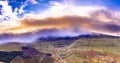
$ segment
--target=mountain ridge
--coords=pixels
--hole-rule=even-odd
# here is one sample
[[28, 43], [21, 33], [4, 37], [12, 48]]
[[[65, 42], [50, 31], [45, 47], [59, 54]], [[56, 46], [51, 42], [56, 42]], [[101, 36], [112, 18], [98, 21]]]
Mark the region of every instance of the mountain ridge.
[[95, 34], [90, 34], [82, 35], [71, 37], [65, 36], [67, 37], [57, 37], [51, 36], [40, 38], [39, 38], [35, 41], [51, 41], [64, 40], [74, 40], [86, 38], [120, 38], [119, 36], [115, 36], [102, 34], [98, 34], [94, 33]]

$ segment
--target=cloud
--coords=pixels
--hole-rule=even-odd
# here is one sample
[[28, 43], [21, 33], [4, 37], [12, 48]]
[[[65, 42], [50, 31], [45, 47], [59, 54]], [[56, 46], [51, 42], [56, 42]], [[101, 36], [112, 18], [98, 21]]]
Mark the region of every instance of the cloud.
[[21, 21], [19, 21], [20, 25], [16, 27], [9, 28], [2, 31], [1, 30], [1, 34], [2, 32], [6, 33], [4, 32], [9, 33], [19, 33], [17, 34], [21, 33], [34, 32], [35, 32], [39, 30], [49, 29], [53, 29], [64, 30], [65, 32], [65, 29], [69, 29], [69, 31], [73, 31], [72, 30], [77, 28], [77, 29], [81, 30], [82, 29], [87, 30], [91, 32], [101, 33], [105, 34], [103, 33], [107, 34], [116, 35], [120, 33], [120, 24], [108, 22], [101, 21], [101, 19], [97, 19], [92, 17], [88, 17], [76, 16], [64, 16], [56, 18], [52, 17], [41, 19], [25, 19]]
[[116, 32], [114, 33], [119, 32], [120, 34], [120, 25], [112, 24], [106, 24], [104, 28], [109, 31], [112, 32]]
[[[120, 19], [119, 19], [117, 14], [120, 13], [120, 12], [113, 11], [105, 8], [106, 7], [96, 6], [77, 6], [73, 4], [68, 3], [63, 4], [56, 2], [52, 2], [52, 6], [48, 9], [41, 13], [35, 14], [29, 13], [31, 14], [25, 14], [23, 18], [22, 19], [12, 20], [14, 21], [4, 22], [0, 23], [1, 28], [0, 31], [1, 35], [3, 33], [7, 33], [20, 34], [25, 33], [34, 32], [46, 29], [52, 29], [63, 30], [62, 32], [68, 30], [69, 30], [71, 34], [73, 30], [77, 30], [79, 31], [78, 35], [82, 32], [78, 30], [84, 30], [89, 32], [87, 33], [92, 32], [101, 33], [106, 34], [119, 36], [117, 35], [120, 33], [119, 28]], [[35, 2], [35, 0], [27, 0], [21, 7], [22, 10], [27, 4], [28, 6], [28, 2]], [[6, 6], [8, 7], [7, 3]], [[68, 5], [70, 4], [70, 6]]]
[[33, 0], [27, 0], [29, 1], [33, 3], [33, 4], [37, 4], [37, 1]]
[[[119, 33], [120, 33], [120, 24], [110, 23], [112, 22], [107, 22], [107, 23], [103, 21], [98, 20], [100, 19], [95, 19], [92, 17], [88, 17], [74, 16], [63, 16], [65, 17], [55, 18], [49, 18], [41, 20], [26, 20], [21, 23], [24, 25], [31, 26], [35, 27], [33, 26], [38, 27], [43, 27], [41, 26], [48, 28], [46, 27], [57, 28], [63, 29], [66, 28], [76, 28], [77, 27], [86, 29], [91, 30], [89, 31], [95, 30], [98, 32], [104, 33], [104, 32], [108, 33], [106, 32], [110, 33], [114, 33], [112, 34], [116, 33], [114, 34]], [[97, 31], [98, 29], [99, 31]]]
[[[5, 21], [0, 23], [0, 31], [1, 37], [7, 37], [3, 35], [6, 34], [8, 34], [8, 39], [10, 39], [12, 41], [21, 41], [22, 39], [23, 43], [25, 41], [27, 42], [35, 40], [38, 37], [55, 36], [76, 36], [84, 34], [89, 34], [93, 32], [96, 33], [100, 33], [109, 35], [120, 36], [120, 23], [119, 14], [120, 12], [110, 10], [103, 6], [78, 6], [71, 4], [69, 6], [69, 3], [63, 4], [55, 2], [52, 2], [52, 6], [50, 6], [50, 8], [46, 10], [41, 13], [34, 14], [34, 13], [25, 14], [20, 20], [19, 17], [16, 21], [16, 19], [12, 21]], [[24, 3], [21, 8], [22, 10], [28, 3], [29, 2], [33, 2], [36, 0], [27, 0], [27, 3]], [[32, 40], [25, 39], [28, 38]], [[5, 41], [7, 40], [3, 39], [1, 39]]]
[[[39, 38], [48, 37], [52, 36], [50, 37], [70, 37], [82, 35], [82, 34], [86, 34], [89, 32], [85, 33], [85, 31], [86, 30], [83, 31], [82, 29], [81, 32], [79, 29], [79, 34], [77, 29], [77, 33], [75, 30], [71, 31], [72, 30], [66, 29], [62, 30], [54, 28], [50, 28], [52, 29], [43, 29], [32, 32], [22, 33], [18, 34], [8, 33], [4, 33], [0, 34], [0, 43], [12, 42], [16, 42], [29, 43], [34, 42]], [[82, 33], [82, 31], [84, 32], [84, 33]]]

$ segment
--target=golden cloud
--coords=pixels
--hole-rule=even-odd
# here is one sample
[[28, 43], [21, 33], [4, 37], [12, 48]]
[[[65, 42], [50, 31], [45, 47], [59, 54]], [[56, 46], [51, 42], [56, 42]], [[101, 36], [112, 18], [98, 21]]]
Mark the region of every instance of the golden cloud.
[[100, 20], [95, 18], [89, 17], [73, 16], [64, 16], [55, 18], [51, 17], [42, 19], [25, 19], [18, 22], [20, 25], [16, 27], [13, 27], [5, 29], [0, 31], [2, 33], [14, 33], [12, 34], [17, 33], [17, 34], [22, 33], [33, 32], [44, 29], [55, 29], [53, 28], [58, 29], [62, 29], [60, 30], [65, 29], [73, 29], [77, 27], [77, 28], [82, 29], [80, 28], [88, 30], [91, 32], [103, 33], [104, 34], [115, 35], [117, 36], [120, 32], [120, 25], [111, 23], [106, 22], [108, 23], [103, 22], [105, 21], [100, 21]]

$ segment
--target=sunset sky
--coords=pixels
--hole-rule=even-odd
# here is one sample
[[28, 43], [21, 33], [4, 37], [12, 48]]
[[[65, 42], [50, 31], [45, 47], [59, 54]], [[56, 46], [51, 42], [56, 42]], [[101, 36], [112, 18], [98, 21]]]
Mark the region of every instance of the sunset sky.
[[120, 36], [120, 0], [0, 0], [0, 43], [7, 42], [11, 42], [15, 41], [20, 42], [31, 42], [35, 40], [40, 37], [55, 36], [55, 37], [76, 36], [83, 35], [87, 34], [98, 33], [115, 36]]

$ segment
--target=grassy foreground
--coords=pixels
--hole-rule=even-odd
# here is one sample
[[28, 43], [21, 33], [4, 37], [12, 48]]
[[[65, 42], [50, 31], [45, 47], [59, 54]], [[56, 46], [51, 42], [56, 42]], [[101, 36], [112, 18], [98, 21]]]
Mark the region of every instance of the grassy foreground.
[[[74, 41], [68, 40], [51, 41], [35, 42], [37, 43], [27, 44], [19, 43], [13, 42], [15, 43], [10, 43], [4, 44], [0, 46], [1, 51], [21, 51], [21, 47], [27, 45], [33, 47], [39, 51], [41, 51], [45, 53], [50, 53], [52, 54], [51, 59], [52, 57], [54, 61], [51, 62], [54, 63], [120, 63], [120, 38], [86, 38], [82, 39], [79, 39]], [[16, 61], [14, 58], [14, 61], [18, 62], [19, 58]], [[48, 62], [49, 63], [49, 61], [46, 61], [46, 63]], [[37, 58], [38, 60], [40, 59], [38, 58]], [[32, 59], [34, 58], [29, 58]], [[31, 60], [34, 61], [36, 60]], [[14, 63], [16, 62], [11, 62]], [[38, 62], [41, 63], [43, 62]], [[26, 61], [25, 59], [24, 61]]]

